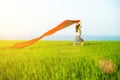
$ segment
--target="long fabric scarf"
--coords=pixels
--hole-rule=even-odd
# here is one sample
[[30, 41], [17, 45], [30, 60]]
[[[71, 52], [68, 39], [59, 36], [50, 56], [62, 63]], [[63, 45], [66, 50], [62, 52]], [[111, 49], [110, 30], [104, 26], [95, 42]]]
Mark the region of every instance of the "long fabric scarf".
[[79, 20], [66, 20], [64, 21], [58, 25], [54, 28], [46, 32], [40, 36], [31, 40], [19, 43], [17, 43], [9, 47], [6, 48], [13, 48], [14, 49], [26, 47], [31, 45], [35, 43], [41, 39], [46, 36], [48, 36], [55, 33], [56, 32], [65, 28], [75, 23], [77, 23], [81, 21]]

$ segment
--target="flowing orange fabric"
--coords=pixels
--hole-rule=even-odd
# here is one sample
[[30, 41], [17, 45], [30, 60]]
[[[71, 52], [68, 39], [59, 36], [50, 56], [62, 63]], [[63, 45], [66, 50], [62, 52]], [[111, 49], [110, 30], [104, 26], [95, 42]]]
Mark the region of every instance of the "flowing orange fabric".
[[58, 25], [54, 28], [48, 31], [39, 37], [25, 42], [17, 43], [14, 45], [7, 48], [11, 48], [16, 49], [18, 48], [22, 48], [33, 44], [38, 41], [42, 38], [46, 36], [50, 35], [56, 32], [57, 31], [67, 27], [75, 23], [77, 23], [81, 21], [79, 20], [66, 20], [64, 21], [60, 24]]

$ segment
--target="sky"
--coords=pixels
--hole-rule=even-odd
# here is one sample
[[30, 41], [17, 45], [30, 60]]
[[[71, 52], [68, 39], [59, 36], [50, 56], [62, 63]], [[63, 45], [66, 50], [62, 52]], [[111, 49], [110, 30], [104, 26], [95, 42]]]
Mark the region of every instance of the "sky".
[[[82, 20], [82, 35], [115, 35], [120, 36], [120, 0], [0, 0], [0, 39], [24, 39], [22, 38], [28, 39], [35, 38], [39, 36], [45, 32], [53, 28], [59, 24], [63, 21], [67, 19], [74, 20], [78, 20], [78, 19]], [[75, 35], [75, 25], [73, 25], [63, 30], [57, 32], [53, 35]]]

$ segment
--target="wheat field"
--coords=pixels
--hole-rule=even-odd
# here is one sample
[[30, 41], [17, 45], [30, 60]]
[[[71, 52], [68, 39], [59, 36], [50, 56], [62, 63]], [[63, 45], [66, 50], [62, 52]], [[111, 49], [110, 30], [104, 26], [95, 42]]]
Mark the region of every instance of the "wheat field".
[[[0, 80], [119, 80], [120, 78], [120, 41], [86, 41], [84, 46], [76, 45], [78, 46], [73, 46], [73, 42], [71, 41], [40, 41], [38, 42], [25, 48], [19, 49], [0, 49]], [[2, 41], [1, 39], [0, 44], [0, 48], [12, 45], [17, 42], [23, 42], [21, 41], [13, 41], [9, 40], [7, 41]], [[103, 62], [101, 64], [101, 61], [105, 61]]]

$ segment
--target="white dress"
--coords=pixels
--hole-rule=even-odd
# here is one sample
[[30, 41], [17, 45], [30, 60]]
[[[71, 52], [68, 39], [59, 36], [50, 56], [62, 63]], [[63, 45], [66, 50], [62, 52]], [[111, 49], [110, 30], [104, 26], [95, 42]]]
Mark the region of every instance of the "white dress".
[[84, 41], [80, 36], [81, 36], [81, 29], [79, 29], [77, 33], [76, 31], [75, 41], [74, 39], [74, 44], [77, 44]]

